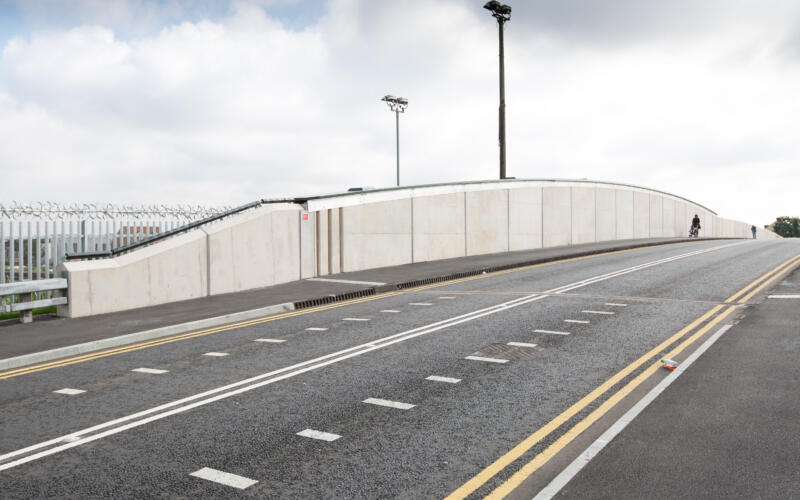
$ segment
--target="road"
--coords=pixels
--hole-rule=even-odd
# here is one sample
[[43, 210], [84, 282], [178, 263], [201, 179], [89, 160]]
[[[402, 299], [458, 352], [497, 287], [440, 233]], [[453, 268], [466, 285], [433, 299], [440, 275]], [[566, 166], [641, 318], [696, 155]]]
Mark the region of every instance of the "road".
[[[664, 354], [682, 359], [721, 326], [734, 323], [773, 283], [783, 265], [800, 254], [798, 242], [721, 240], [666, 245], [543, 264], [305, 310], [70, 360], [17, 376], [0, 374], [0, 489], [5, 497], [142, 498], [161, 497], [352, 498], [476, 498], [530, 490], [538, 473], [555, 474], [554, 466], [569, 463], [570, 447], [579, 448], [601, 432], [604, 421], [632, 406], [638, 397], [670, 373], [657, 367]], [[583, 435], [569, 429], [588, 427]]]

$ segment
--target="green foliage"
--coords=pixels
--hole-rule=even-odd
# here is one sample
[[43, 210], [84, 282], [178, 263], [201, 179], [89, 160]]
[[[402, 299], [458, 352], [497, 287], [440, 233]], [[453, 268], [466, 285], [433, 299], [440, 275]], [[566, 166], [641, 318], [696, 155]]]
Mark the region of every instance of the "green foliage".
[[775, 222], [772, 224], [773, 230], [775, 233], [785, 238], [792, 237], [800, 237], [800, 218], [796, 217], [783, 216], [777, 218]]

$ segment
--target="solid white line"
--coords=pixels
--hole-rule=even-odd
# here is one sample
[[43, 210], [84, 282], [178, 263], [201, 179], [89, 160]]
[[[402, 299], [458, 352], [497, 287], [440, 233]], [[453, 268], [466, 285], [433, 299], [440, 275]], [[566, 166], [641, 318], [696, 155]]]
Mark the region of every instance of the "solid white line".
[[409, 305], [416, 306], [430, 306], [434, 304], [430, 303], [423, 303], [411, 302], [413, 303], [409, 303]]
[[130, 371], [151, 374], [161, 374], [166, 373], [169, 371], [167, 370], [156, 369], [148, 368], [137, 368]]
[[379, 282], [358, 281], [337, 279], [319, 278], [311, 278], [306, 280], [307, 281], [332, 282], [338, 283], [357, 284], [376, 286], [381, 286], [387, 283]]
[[800, 299], [800, 295], [768, 295], [768, 298], [783, 299]]
[[337, 434], [329, 433], [310, 429], [306, 429], [295, 434], [301, 436], [331, 442], [341, 438], [341, 436]]
[[311, 327], [304, 329], [307, 331], [327, 331], [328, 329], [329, 328], [319, 327]]
[[510, 360], [504, 359], [492, 358], [488, 357], [472, 356], [466, 356], [465, 359], [470, 360], [481, 361], [485, 362], [498, 363], [503, 364], [508, 362]]
[[347, 317], [349, 318], [344, 318], [341, 320], [346, 321], [363, 322], [370, 321], [370, 319], [368, 318], [351, 318]]
[[626, 307], [627, 305], [628, 304], [618, 303], [605, 303], [605, 305], [610, 306]]
[[386, 313], [398, 313], [401, 311], [397, 310], [392, 310], [389, 309], [385, 310], [381, 310], [381, 312]]
[[456, 383], [458, 383], [462, 380], [456, 378], [437, 376], [428, 376], [425, 380], [440, 382], [455, 384]]
[[216, 352], [209, 352], [204, 354], [205, 356], [220, 357], [228, 356], [229, 355], [228, 353]]
[[406, 403], [398, 402], [375, 398], [368, 398], [362, 402], [365, 403], [382, 406], [405, 410], [407, 410], [415, 407], [417, 405]]
[[284, 339], [274, 339], [260, 338], [258, 339], [254, 339], [255, 342], [272, 343], [282, 343], [287, 341]]
[[507, 345], [521, 347], [525, 347], [532, 348], [537, 346], [537, 344], [520, 342], [508, 342]]
[[538, 333], [552, 334], [559, 335], [570, 335], [570, 332], [543, 330], [537, 329], [533, 332]]
[[577, 320], [567, 319], [563, 322], [582, 324], [589, 324], [590, 322], [591, 321], [585, 320]]
[[612, 440], [673, 382], [696, 360], [728, 330], [733, 325], [724, 325], [716, 333], [694, 352], [671, 374], [666, 376], [662, 381], [640, 400], [596, 440], [590, 446], [534, 497], [534, 500], [548, 500], [552, 498], [583, 468]]
[[87, 392], [84, 390], [68, 388], [52, 391], [55, 393], [67, 395], [75, 395]]
[[608, 315], [612, 315], [616, 314], [614, 312], [604, 311], [584, 310], [580, 311], [583, 313], [592, 314]]
[[192, 476], [207, 480], [228, 486], [242, 490], [243, 490], [259, 482], [258, 481], [241, 476], [221, 471], [206, 467], [201, 469], [190, 474]]

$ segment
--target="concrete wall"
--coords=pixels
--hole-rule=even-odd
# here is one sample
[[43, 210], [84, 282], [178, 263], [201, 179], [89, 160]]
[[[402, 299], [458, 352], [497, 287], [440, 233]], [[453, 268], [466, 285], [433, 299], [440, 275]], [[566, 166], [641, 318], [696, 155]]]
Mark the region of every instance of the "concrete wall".
[[[686, 237], [694, 213], [701, 217], [701, 237], [751, 238], [750, 224], [721, 218], [704, 207], [677, 196], [633, 186], [579, 181], [509, 181], [426, 186], [378, 191], [309, 200], [303, 206], [289, 203], [268, 204], [113, 259], [65, 263], [59, 268], [69, 277], [69, 306], [59, 308], [59, 314], [75, 317], [104, 313], [256, 288], [312, 277], [380, 267], [474, 255], [619, 239], [657, 237]], [[775, 234], [760, 228], [758, 238], [776, 238]]]

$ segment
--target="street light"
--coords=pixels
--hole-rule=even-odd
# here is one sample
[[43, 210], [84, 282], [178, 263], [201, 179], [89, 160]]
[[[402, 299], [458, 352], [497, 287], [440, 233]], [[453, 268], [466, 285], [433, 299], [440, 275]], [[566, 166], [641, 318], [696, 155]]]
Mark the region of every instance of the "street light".
[[396, 116], [396, 151], [397, 171], [396, 175], [398, 188], [400, 185], [399, 151], [399, 114], [404, 112], [408, 105], [408, 99], [401, 97], [397, 97], [390, 95], [386, 95], [381, 100], [387, 103], [391, 111], [395, 112]]
[[504, 46], [503, 29], [504, 23], [510, 20], [511, 7], [501, 3], [496, 0], [490, 0], [483, 7], [491, 12], [493, 17], [497, 19], [499, 30], [499, 80], [500, 94], [499, 117], [499, 134], [500, 156], [500, 179], [506, 179], [506, 161], [505, 126], [505, 101], [504, 78]]

